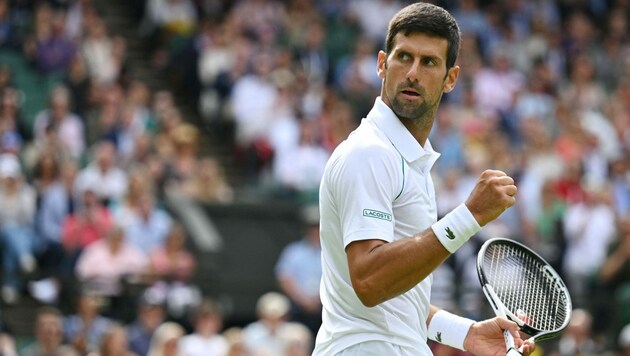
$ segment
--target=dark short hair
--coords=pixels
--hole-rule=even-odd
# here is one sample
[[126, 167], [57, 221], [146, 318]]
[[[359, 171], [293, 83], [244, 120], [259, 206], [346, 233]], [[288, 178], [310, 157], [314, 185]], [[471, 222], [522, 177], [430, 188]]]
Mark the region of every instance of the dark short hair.
[[412, 33], [422, 33], [446, 39], [448, 43], [446, 63], [446, 68], [449, 69], [455, 65], [460, 47], [460, 39], [461, 35], [459, 27], [453, 16], [446, 10], [438, 6], [427, 3], [419, 2], [407, 6], [401, 10], [390, 20], [385, 44], [386, 48], [386, 53], [390, 53], [394, 46], [394, 38], [399, 32], [403, 32], [406, 36]]

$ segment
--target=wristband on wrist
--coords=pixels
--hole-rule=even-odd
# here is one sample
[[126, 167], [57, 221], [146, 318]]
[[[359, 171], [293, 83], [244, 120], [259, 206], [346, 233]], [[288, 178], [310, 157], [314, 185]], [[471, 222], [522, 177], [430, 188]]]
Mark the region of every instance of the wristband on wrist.
[[448, 251], [452, 254], [464, 244], [471, 237], [481, 229], [481, 227], [476, 220], [465, 204], [461, 203], [459, 206], [432, 225], [431, 227], [437, 238]]
[[446, 345], [465, 351], [464, 346], [464, 341], [470, 328], [474, 323], [475, 321], [470, 319], [458, 316], [443, 310], [441, 310], [434, 314], [428, 327], [429, 339], [437, 342]]

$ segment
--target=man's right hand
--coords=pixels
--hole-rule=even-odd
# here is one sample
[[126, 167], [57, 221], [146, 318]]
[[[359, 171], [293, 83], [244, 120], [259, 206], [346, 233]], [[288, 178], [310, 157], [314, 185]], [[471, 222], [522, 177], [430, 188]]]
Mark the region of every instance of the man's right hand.
[[495, 219], [516, 202], [515, 197], [517, 190], [513, 179], [504, 172], [497, 170], [486, 170], [480, 176], [473, 190], [465, 203], [468, 208], [481, 227]]

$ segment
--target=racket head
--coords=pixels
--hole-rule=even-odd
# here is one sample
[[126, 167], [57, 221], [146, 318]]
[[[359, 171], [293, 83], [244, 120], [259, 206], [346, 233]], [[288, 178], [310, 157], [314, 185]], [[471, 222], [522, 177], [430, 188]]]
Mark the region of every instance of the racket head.
[[558, 273], [551, 267], [547, 261], [528, 247], [511, 239], [497, 237], [487, 240], [480, 249], [477, 258], [477, 271], [482, 286], [488, 285], [492, 287], [499, 302], [505, 309], [506, 316], [519, 325], [522, 331], [540, 340], [552, 338], [560, 334], [567, 326], [571, 317], [572, 305], [570, 295], [566, 286]]

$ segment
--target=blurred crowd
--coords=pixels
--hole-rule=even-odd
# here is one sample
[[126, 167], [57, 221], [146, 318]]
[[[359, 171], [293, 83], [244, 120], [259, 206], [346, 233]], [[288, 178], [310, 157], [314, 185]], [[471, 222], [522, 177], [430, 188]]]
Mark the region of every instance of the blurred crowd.
[[[263, 321], [249, 328], [222, 330], [220, 307], [205, 299], [191, 280], [197, 263], [184, 229], [165, 207], [165, 200], [174, 195], [216, 203], [233, 203], [241, 191], [265, 199], [286, 199], [308, 205], [316, 203], [319, 183], [329, 153], [355, 128], [370, 109], [381, 87], [376, 72], [377, 51], [382, 48], [389, 18], [410, 1], [398, 0], [146, 0], [127, 3], [138, 37], [149, 46], [150, 67], [166, 75], [172, 90], [154, 90], [129, 67], [127, 38], [112, 35], [98, 6], [109, 6], [105, 0], [0, 0], [0, 51], [19, 53], [35, 72], [55, 79], [45, 109], [30, 118], [22, 114], [26, 88], [17, 86], [11, 66], [0, 64], [0, 230], [3, 306], [11, 306], [27, 293], [46, 306], [39, 312], [34, 333], [41, 348], [49, 344], [92, 355], [161, 355], [189, 335], [203, 335], [181, 345], [217, 348], [216, 355], [249, 353], [258, 355], [299, 354], [312, 343], [319, 306], [312, 282], [319, 272], [313, 266], [318, 247], [307, 242], [316, 226], [311, 215], [304, 239], [289, 247], [277, 263], [278, 286], [282, 293], [262, 296], [257, 309]], [[457, 89], [445, 96], [429, 140], [441, 155], [434, 172], [439, 214], [446, 213], [465, 200], [481, 170], [501, 169], [516, 179], [519, 190], [517, 205], [492, 223], [436, 272], [434, 303], [475, 318], [489, 311], [479, 290], [474, 264], [476, 248], [488, 237], [505, 236], [525, 242], [553, 264], [569, 286], [577, 312], [565, 337], [543, 352], [555, 356], [630, 351], [630, 289], [630, 2], [623, 0], [444, 0], [434, 2], [450, 10], [459, 22], [463, 38], [458, 64], [461, 68]], [[241, 178], [226, 177], [220, 160], [202, 150], [208, 131], [226, 146]], [[275, 346], [259, 346], [278, 335], [277, 323], [292, 320], [284, 334], [296, 340], [274, 340]], [[201, 120], [185, 117], [176, 99], [183, 95]], [[132, 305], [138, 320], [124, 320], [120, 313]], [[142, 287], [139, 300], [129, 301], [127, 290]], [[289, 271], [304, 271], [292, 283]], [[59, 304], [64, 300], [74, 300], [70, 307]], [[216, 346], [204, 346], [217, 336]]]

